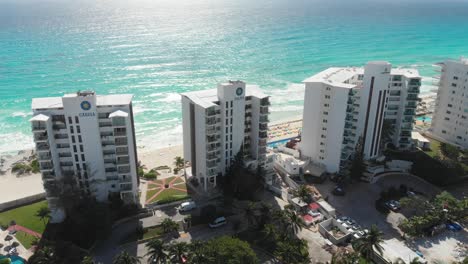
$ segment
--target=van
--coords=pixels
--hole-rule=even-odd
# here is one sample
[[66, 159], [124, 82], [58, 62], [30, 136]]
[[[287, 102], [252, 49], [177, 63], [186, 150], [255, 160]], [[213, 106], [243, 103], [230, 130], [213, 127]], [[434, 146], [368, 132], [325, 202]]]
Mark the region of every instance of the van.
[[184, 212], [189, 211], [196, 208], [197, 207], [195, 202], [191, 201], [187, 202], [185, 202], [181, 204], [178, 208], [179, 213], [180, 212]]
[[216, 228], [227, 224], [225, 217], [219, 217], [217, 218], [213, 221], [214, 222], [209, 223], [209, 227], [212, 228]]

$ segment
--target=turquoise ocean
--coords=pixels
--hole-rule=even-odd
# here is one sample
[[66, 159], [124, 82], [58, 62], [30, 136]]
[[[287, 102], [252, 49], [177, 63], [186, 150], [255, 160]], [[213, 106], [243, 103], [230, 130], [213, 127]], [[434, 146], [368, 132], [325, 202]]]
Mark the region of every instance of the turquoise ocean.
[[434, 90], [431, 77], [436, 74], [432, 65], [445, 59], [468, 55], [468, 1], [378, 0], [368, 1], [328, 0], [148, 0], [116, 1], [106, 0], [0, 0], [0, 153], [11, 152], [32, 147], [29, 119], [31, 99], [35, 97], [58, 96], [79, 90], [95, 90], [98, 94], [117, 93], [133, 93], [138, 144], [150, 147], [161, 147], [181, 143], [182, 126], [181, 121], [180, 92], [214, 88], [217, 83], [233, 78], [260, 85], [272, 98], [271, 117], [273, 121], [297, 117], [302, 114], [303, 89], [300, 84], [303, 79], [331, 66], [359, 66], [370, 60], [387, 60], [396, 66], [417, 68], [423, 77], [423, 92]]

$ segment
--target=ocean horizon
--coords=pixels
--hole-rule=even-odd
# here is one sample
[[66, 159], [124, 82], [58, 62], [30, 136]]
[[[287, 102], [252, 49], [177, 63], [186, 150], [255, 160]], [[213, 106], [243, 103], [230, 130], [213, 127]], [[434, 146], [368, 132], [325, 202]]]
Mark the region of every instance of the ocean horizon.
[[296, 118], [302, 114], [303, 92], [302, 80], [331, 66], [362, 66], [370, 60], [387, 60], [395, 67], [412, 67], [418, 69], [423, 79], [422, 93], [430, 93], [438, 88], [432, 85], [433, 64], [449, 58], [455, 59], [468, 54], [468, 1], [362, 1], [272, 0], [264, 1], [230, 0], [91, 1], [51, 0], [0, 0], [0, 153], [12, 153], [33, 147], [29, 121], [32, 116], [30, 107], [32, 97], [60, 96], [80, 90], [95, 90], [97, 94], [134, 93], [134, 108], [137, 144], [151, 149], [182, 144], [181, 106], [179, 93], [212, 88], [227, 80], [242, 80], [250, 84], [258, 84], [271, 98], [271, 121]]

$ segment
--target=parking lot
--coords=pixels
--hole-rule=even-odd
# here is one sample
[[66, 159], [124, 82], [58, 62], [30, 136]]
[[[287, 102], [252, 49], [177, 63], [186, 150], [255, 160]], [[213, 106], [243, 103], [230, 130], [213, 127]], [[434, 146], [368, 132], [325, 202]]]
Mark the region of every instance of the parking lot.
[[405, 184], [408, 188], [412, 188], [418, 192], [422, 193], [427, 199], [438, 193], [438, 188], [418, 179], [401, 175], [398, 175], [379, 180], [376, 184], [363, 183], [361, 182], [345, 186], [345, 196], [336, 196], [331, 193], [336, 184], [330, 181], [320, 184], [315, 185], [321, 193], [336, 210], [338, 216], [347, 216], [353, 219], [363, 228], [368, 228], [374, 224], [384, 233], [384, 240], [395, 238], [399, 239], [403, 245], [404, 244], [416, 251], [420, 251], [429, 262], [439, 261], [441, 263], [449, 263], [456, 260], [457, 250], [457, 243], [468, 243], [467, 231], [453, 232], [447, 230], [436, 236], [429, 238], [423, 238], [407, 241], [403, 241], [398, 225], [406, 217], [398, 212], [391, 212], [385, 215], [376, 210], [375, 206], [375, 202], [379, 197], [381, 192], [388, 189], [392, 186], [398, 188], [401, 184]]

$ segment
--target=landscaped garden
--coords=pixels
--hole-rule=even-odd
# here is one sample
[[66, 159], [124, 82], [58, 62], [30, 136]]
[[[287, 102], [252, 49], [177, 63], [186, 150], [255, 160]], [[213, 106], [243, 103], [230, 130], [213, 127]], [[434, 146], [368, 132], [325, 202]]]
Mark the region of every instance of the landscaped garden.
[[43, 233], [43, 232], [47, 224], [35, 215], [41, 207], [47, 207], [47, 201], [41, 201], [32, 204], [20, 207], [0, 213], [0, 223], [3, 225], [9, 225], [11, 221], [15, 221], [17, 225], [19, 225], [29, 229], [38, 233]]
[[148, 187], [146, 195], [146, 204], [157, 203], [166, 203], [179, 200], [185, 199], [189, 197], [187, 192], [187, 188], [183, 177], [175, 176], [157, 180], [148, 182]]
[[[13, 209], [0, 213], [0, 223], [3, 228], [7, 227], [14, 223], [20, 227], [16, 228], [17, 232], [15, 236], [20, 243], [28, 250], [32, 245], [39, 235], [43, 233], [46, 226], [46, 219], [49, 211], [43, 208], [47, 208], [47, 201], [41, 201], [32, 204], [20, 207]], [[38, 212], [42, 210], [40, 209], [46, 210], [46, 213], [42, 219], [38, 216]], [[23, 231], [21, 227], [23, 227], [30, 230], [30, 231], [24, 230]], [[35, 235], [31, 234], [35, 232]], [[27, 232], [33, 231], [30, 233]]]

